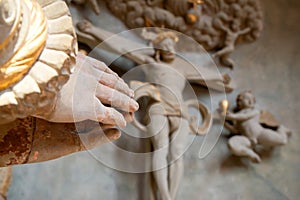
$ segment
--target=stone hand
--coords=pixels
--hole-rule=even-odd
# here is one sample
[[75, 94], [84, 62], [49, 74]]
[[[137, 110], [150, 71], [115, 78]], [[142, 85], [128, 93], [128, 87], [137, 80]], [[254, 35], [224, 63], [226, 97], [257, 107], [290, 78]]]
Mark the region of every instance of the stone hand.
[[126, 125], [126, 121], [132, 120], [131, 113], [136, 111], [139, 107], [137, 103], [133, 98], [134, 93], [128, 86], [116, 73], [111, 70], [103, 63], [99, 61], [81, 54], [77, 54], [75, 70], [66, 84], [61, 88], [57, 101], [56, 106], [50, 116], [44, 117], [43, 118], [49, 121], [56, 122], [61, 122], [65, 123], [70, 122], [76, 122], [86, 120], [92, 120], [111, 125], [117, 125], [123, 127]]

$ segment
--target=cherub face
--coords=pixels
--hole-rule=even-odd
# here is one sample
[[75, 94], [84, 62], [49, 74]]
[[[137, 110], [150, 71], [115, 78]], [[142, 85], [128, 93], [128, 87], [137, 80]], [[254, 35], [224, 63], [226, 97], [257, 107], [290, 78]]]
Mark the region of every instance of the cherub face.
[[242, 93], [238, 96], [237, 101], [237, 105], [239, 109], [252, 108], [253, 108], [255, 103], [255, 99], [252, 93], [248, 92], [244, 92], [246, 93]]
[[167, 38], [162, 41], [161, 41], [157, 47], [157, 51], [159, 51], [160, 56], [162, 60], [162, 61], [167, 62], [172, 62], [174, 60], [175, 56], [175, 41], [171, 38]]

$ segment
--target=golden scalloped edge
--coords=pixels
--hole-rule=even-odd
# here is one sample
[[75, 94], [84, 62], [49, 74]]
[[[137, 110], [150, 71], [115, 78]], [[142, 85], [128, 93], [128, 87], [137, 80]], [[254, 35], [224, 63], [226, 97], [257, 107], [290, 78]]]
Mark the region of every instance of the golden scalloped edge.
[[39, 57], [34, 64], [27, 75], [20, 81], [14, 85], [0, 93], [0, 124], [7, 123], [16, 119], [17, 118], [23, 118], [30, 115], [47, 116], [55, 106], [57, 94], [59, 90], [67, 81], [74, 65], [75, 65], [77, 50], [77, 40], [69, 10], [65, 2], [60, 0], [37, 0], [43, 9], [47, 18], [48, 34], [46, 45]]

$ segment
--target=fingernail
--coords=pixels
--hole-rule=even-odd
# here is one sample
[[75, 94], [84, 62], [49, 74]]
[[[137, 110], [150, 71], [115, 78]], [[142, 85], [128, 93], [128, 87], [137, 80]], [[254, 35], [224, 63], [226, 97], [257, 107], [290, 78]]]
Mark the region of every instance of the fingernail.
[[132, 99], [131, 102], [132, 102], [134, 111], [137, 111], [139, 109], [139, 105], [136, 101]]

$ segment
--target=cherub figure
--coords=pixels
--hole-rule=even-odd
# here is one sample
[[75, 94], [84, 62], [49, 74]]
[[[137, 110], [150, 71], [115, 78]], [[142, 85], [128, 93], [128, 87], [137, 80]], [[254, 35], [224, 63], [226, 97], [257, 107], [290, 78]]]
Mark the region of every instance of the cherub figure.
[[235, 112], [226, 111], [226, 101], [225, 106], [223, 101], [223, 109], [221, 109], [221, 114], [225, 116], [225, 122], [224, 126], [233, 134], [237, 134], [229, 139], [228, 145], [231, 152], [235, 155], [240, 156], [244, 156], [249, 157], [252, 161], [257, 163], [261, 162], [260, 156], [255, 152], [255, 148], [257, 145], [261, 145], [265, 147], [272, 147], [287, 144], [288, 138], [291, 134], [291, 130], [281, 125], [273, 129], [269, 128], [265, 128], [262, 124], [261, 112], [255, 108], [255, 98], [251, 91], [246, 91], [239, 94], [236, 100], [237, 107]]

